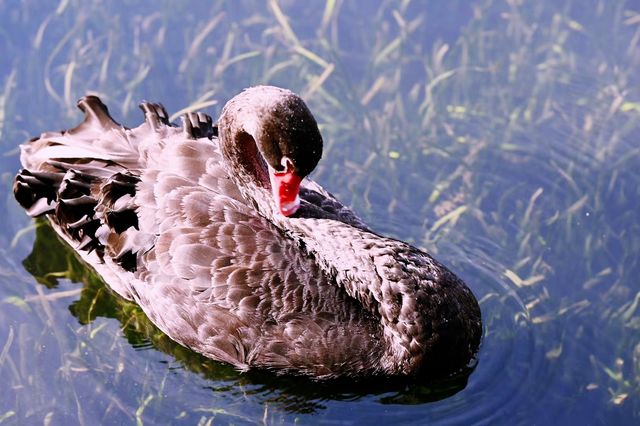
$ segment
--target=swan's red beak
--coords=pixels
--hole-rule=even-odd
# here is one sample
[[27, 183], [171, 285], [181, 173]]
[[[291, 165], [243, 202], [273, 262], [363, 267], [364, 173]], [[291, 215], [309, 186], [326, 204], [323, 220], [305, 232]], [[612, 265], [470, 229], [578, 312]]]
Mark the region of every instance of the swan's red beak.
[[274, 200], [280, 212], [285, 216], [289, 216], [295, 213], [298, 209], [300, 205], [299, 189], [302, 178], [300, 177], [292, 171], [280, 172], [270, 169], [269, 172]]

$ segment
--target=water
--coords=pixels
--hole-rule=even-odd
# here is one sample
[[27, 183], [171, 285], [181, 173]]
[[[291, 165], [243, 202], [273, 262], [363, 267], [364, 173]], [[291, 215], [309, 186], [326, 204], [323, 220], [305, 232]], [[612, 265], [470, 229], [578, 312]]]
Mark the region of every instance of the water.
[[[640, 288], [638, 284], [640, 241], [640, 73], [640, 4], [633, 1], [589, 1], [314, 2], [303, 7], [288, 1], [203, 2], [132, 4], [66, 1], [48, 5], [28, 1], [0, 3], [0, 208], [3, 225], [0, 236], [0, 424], [182, 423], [353, 424], [390, 422], [412, 424], [637, 424], [640, 414]], [[465, 279], [481, 302], [485, 331], [477, 367], [470, 376], [434, 384], [321, 385], [259, 373], [242, 375], [175, 345], [150, 325], [138, 308], [114, 296], [53, 237], [48, 227], [32, 223], [12, 199], [11, 181], [19, 166], [17, 145], [40, 132], [74, 126], [81, 118], [74, 101], [89, 91], [100, 94], [120, 122], [133, 126], [143, 119], [135, 104], [144, 99], [162, 101], [171, 113], [198, 103], [215, 116], [226, 99], [244, 87], [259, 83], [282, 85], [302, 94], [320, 123], [327, 149], [314, 177], [354, 208], [377, 230], [428, 249]]]

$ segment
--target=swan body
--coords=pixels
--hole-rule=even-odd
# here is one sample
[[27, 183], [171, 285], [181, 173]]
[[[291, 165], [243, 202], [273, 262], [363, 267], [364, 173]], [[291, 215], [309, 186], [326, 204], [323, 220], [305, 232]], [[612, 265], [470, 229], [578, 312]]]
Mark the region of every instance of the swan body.
[[45, 133], [22, 146], [22, 167], [14, 183], [14, 195], [31, 216], [46, 215], [56, 232], [120, 295], [139, 304], [151, 320], [172, 339], [208, 357], [231, 364], [239, 369], [260, 368], [318, 378], [449, 374], [466, 366], [475, 356], [481, 337], [481, 314], [475, 297], [460, 279], [426, 253], [403, 242], [380, 236], [368, 228], [354, 213], [307, 176], [321, 158], [322, 140], [314, 118], [302, 100], [290, 91], [268, 86], [248, 88], [227, 103], [216, 126], [205, 113], [186, 113], [179, 128], [169, 123], [165, 109], [159, 104], [142, 103], [146, 122], [132, 130], [116, 123], [98, 97], [88, 95], [77, 103], [86, 116], [82, 124], [68, 131]]

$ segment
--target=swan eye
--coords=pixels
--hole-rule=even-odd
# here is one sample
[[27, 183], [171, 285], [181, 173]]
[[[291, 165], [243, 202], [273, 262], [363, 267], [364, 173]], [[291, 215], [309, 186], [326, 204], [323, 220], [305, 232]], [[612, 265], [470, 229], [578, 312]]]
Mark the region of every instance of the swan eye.
[[281, 168], [275, 170], [276, 174], [282, 174], [286, 173], [293, 172], [294, 168], [294, 166], [293, 162], [289, 157], [285, 156], [283, 156], [280, 163], [281, 167]]

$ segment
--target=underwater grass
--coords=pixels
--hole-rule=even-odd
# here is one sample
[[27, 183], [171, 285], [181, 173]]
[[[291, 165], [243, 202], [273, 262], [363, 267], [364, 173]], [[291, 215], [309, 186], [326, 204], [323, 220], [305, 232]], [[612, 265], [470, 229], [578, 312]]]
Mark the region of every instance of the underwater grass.
[[[624, 413], [625, 418], [640, 418], [640, 295], [637, 282], [640, 247], [640, 149], [636, 147], [640, 134], [640, 13], [630, 1], [538, 2], [488, 0], [437, 5], [411, 1], [381, 1], [365, 17], [354, 3], [329, 0], [299, 10], [290, 1], [209, 2], [195, 11], [185, 4], [135, 7], [129, 15], [120, 14], [112, 4], [63, 2], [31, 23], [30, 54], [4, 78], [0, 107], [0, 138], [4, 153], [26, 138], [19, 128], [26, 123], [14, 106], [37, 102], [47, 114], [29, 119], [37, 131], [74, 125], [78, 118], [74, 100], [89, 90], [105, 98], [114, 115], [132, 122], [136, 103], [151, 96], [165, 102], [169, 112], [209, 108], [213, 115], [239, 88], [258, 83], [282, 85], [304, 94], [325, 136], [325, 158], [313, 176], [351, 205], [379, 230], [428, 249], [454, 268], [463, 268], [484, 309], [485, 336], [496, 336], [507, 345], [515, 332], [504, 326], [509, 300], [520, 301], [511, 322], [529, 327], [544, 373], [564, 365], [563, 384], [578, 395], [589, 394], [604, 409]], [[114, 396], [110, 409], [125, 413], [130, 421], [142, 422], [151, 409], [161, 410], [163, 399], [152, 381], [133, 410]], [[11, 352], [18, 344], [23, 352], [30, 337], [12, 325], [0, 353], [0, 364], [22, 384], [25, 369]], [[108, 331], [92, 321], [104, 314], [104, 297], [100, 292], [78, 318], [92, 339]], [[4, 301], [19, 309], [42, 309], [43, 321], [55, 329], [44, 290], [33, 297]], [[495, 289], [475, 280], [463, 259], [480, 259], [498, 285]], [[120, 305], [125, 328], [137, 327], [139, 311]], [[460, 11], [468, 23], [442, 29], [433, 26]], [[205, 424], [224, 412], [218, 406], [198, 409]], [[0, 409], [0, 421], [11, 420], [22, 407]], [[23, 1], [19, 6], [26, 15], [34, 7]], [[18, 53], [23, 45], [8, 46], [7, 54]], [[126, 373], [116, 364], [109, 366], [118, 375]], [[57, 334], [62, 349], [69, 337]]]

